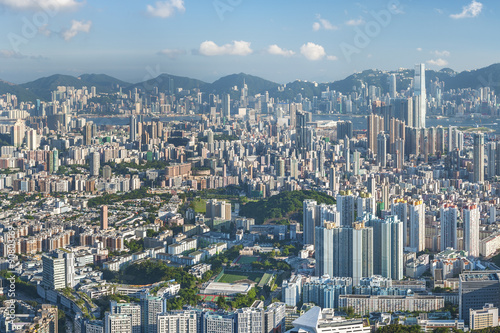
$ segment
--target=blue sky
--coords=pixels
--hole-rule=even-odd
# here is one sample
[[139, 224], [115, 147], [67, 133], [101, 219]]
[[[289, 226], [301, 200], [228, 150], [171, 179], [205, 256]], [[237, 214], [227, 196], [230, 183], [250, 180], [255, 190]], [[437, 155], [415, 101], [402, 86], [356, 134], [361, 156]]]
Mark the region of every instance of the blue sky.
[[357, 2], [329, 0], [142, 0], [0, 0], [0, 79], [16, 83], [20, 83], [57, 73], [77, 76], [84, 73], [105, 73], [130, 82], [138, 82], [165, 73], [196, 78], [210, 82], [224, 75], [243, 72], [283, 83], [297, 79], [324, 82], [341, 79], [357, 71], [373, 68], [392, 70], [402, 67], [411, 69], [416, 63], [425, 62], [428, 68], [437, 69], [449, 67], [458, 71], [483, 67], [500, 61], [500, 46], [498, 40], [500, 3], [496, 1], [474, 0], [366, 0]]

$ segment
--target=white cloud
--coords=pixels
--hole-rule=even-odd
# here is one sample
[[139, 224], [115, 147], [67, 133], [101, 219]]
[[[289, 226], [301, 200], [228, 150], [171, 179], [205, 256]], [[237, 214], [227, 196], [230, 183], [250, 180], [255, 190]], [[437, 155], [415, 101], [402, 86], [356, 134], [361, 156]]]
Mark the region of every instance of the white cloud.
[[147, 5], [147, 13], [155, 17], [166, 18], [170, 17], [175, 14], [176, 11], [183, 13], [185, 10], [184, 4], [184, 0], [169, 0], [165, 1], [156, 1], [155, 6]]
[[419, 47], [416, 49], [418, 52], [421, 52], [423, 49]]
[[287, 50], [282, 48], [275, 44], [271, 45], [270, 45], [267, 50], [268, 53], [274, 55], [279, 55], [287, 57], [292, 56], [296, 53], [295, 52], [291, 50]]
[[37, 10], [41, 8], [53, 11], [62, 10], [69, 10], [76, 9], [84, 3], [73, 0], [0, 0], [0, 4], [17, 10]]
[[435, 66], [442, 67], [448, 65], [448, 61], [445, 60], [441, 58], [437, 58], [439, 59], [432, 59], [427, 61], [427, 64]]
[[330, 21], [321, 18], [320, 15], [317, 15], [317, 17], [318, 21], [313, 23], [313, 30], [316, 31], [323, 29], [326, 30], [336, 30], [339, 28], [331, 23]]
[[185, 50], [177, 49], [164, 49], [159, 52], [160, 55], [164, 55], [172, 59], [173, 59], [186, 54], [187, 53]]
[[361, 17], [357, 18], [359, 19], [354, 19], [348, 20], [345, 24], [349, 26], [356, 26], [361, 25], [365, 23], [364, 19]]
[[432, 53], [439, 57], [448, 57], [452, 54], [450, 52], [446, 50], [441, 51], [435, 50], [437, 51], [430, 52]]
[[327, 58], [327, 60], [334, 61], [338, 60], [338, 57], [333, 55], [328, 55]]
[[71, 40], [74, 37], [80, 32], [89, 33], [93, 22], [89, 21], [86, 22], [82, 21], [72, 20], [72, 24], [71, 28], [67, 30], [62, 33], [63, 38], [67, 41]]
[[325, 57], [326, 53], [323, 47], [323, 46], [315, 44], [311, 42], [308, 42], [308, 43], [301, 46], [301, 54], [305, 56], [308, 60], [315, 61], [319, 60]]
[[474, 0], [469, 4], [470, 5], [464, 6], [463, 5], [462, 12], [458, 14], [451, 14], [450, 17], [454, 19], [470, 18], [474, 18], [480, 14], [482, 10], [483, 4]]
[[199, 53], [206, 56], [229, 55], [234, 55], [245, 56], [251, 54], [253, 51], [250, 46], [251, 42], [239, 41], [233, 41], [232, 43], [219, 46], [213, 41], [206, 41], [200, 44]]

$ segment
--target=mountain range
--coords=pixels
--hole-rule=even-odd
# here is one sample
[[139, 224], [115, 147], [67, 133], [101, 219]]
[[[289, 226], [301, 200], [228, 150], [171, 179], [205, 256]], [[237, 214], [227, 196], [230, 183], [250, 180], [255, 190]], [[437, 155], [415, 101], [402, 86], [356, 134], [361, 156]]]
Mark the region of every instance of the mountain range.
[[[160, 91], [168, 91], [172, 82], [175, 89], [191, 90], [197, 88], [202, 92], [209, 94], [219, 94], [230, 93], [234, 99], [239, 94], [233, 87], [242, 88], [243, 82], [247, 83], [249, 95], [268, 92], [270, 97], [279, 98], [283, 100], [292, 100], [299, 94], [310, 99], [314, 96], [318, 96], [328, 88], [346, 94], [352, 92], [354, 87], [360, 88], [361, 82], [381, 88], [383, 93], [388, 92], [389, 88], [388, 74], [397, 73], [397, 90], [400, 91], [408, 88], [414, 75], [414, 69], [402, 69], [390, 72], [372, 69], [353, 74], [341, 80], [325, 83], [319, 83], [297, 80], [284, 85], [244, 73], [234, 74], [222, 77], [212, 83], [208, 83], [197, 79], [166, 74], [162, 74], [155, 78], [139, 83], [129, 83], [104, 74], [84, 74], [77, 77], [66, 75], [56, 74], [19, 85], [0, 80], [0, 95], [8, 93], [17, 95], [19, 101], [51, 100], [51, 92], [57, 89], [57, 86], [71, 86], [77, 88], [95, 86], [98, 93], [110, 93], [117, 92], [121, 86], [123, 93], [136, 89], [143, 91], [150, 92], [156, 87]], [[426, 70], [426, 79], [427, 87], [430, 87], [430, 82], [438, 79], [445, 83], [445, 90], [463, 88], [470, 88], [489, 87], [500, 93], [500, 62], [477, 70], [465, 71], [458, 73], [447, 67], [438, 71]]]

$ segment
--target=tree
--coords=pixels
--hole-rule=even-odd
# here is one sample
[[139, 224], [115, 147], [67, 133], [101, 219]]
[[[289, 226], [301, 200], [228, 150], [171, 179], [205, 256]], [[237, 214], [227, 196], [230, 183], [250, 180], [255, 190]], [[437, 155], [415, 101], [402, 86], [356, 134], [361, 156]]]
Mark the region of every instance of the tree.
[[227, 305], [226, 300], [224, 296], [219, 296], [217, 299], [217, 304], [218, 308], [222, 309], [226, 309], [227, 307]]

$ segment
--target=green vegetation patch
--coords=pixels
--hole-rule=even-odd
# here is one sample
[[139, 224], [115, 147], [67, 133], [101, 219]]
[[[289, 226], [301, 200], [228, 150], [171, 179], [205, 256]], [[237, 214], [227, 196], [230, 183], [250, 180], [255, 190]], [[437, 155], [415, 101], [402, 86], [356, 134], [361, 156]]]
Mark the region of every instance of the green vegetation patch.
[[222, 275], [218, 282], [225, 283], [232, 283], [243, 280], [250, 280], [256, 283], [259, 283], [263, 276], [263, 274], [262, 273], [242, 272], [240, 273], [226, 273]]

